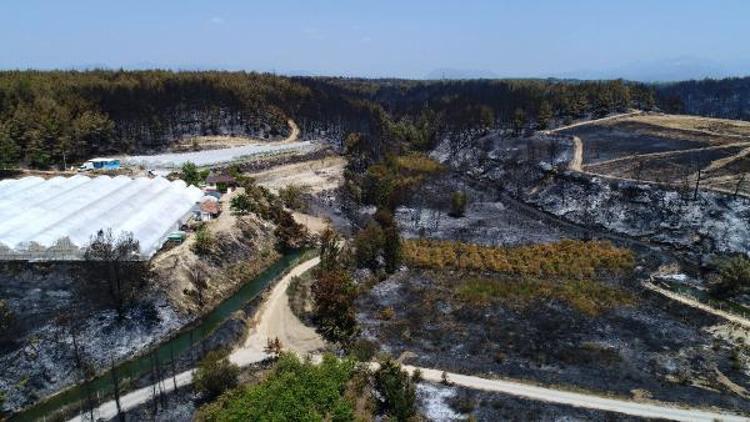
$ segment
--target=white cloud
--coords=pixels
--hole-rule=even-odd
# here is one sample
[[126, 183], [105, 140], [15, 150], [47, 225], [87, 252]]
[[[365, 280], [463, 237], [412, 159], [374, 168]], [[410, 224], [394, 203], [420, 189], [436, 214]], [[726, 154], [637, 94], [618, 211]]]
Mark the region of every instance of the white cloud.
[[221, 25], [225, 23], [225, 21], [223, 18], [216, 16], [218, 17], [213, 17], [209, 20], [212, 24]]

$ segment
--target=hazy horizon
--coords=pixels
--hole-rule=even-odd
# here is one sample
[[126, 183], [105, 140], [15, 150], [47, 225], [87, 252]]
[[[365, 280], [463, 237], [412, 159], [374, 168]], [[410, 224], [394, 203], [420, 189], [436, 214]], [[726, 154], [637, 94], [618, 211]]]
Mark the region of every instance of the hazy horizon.
[[152, 4], [139, 0], [123, 4], [102, 4], [92, 1], [58, 2], [33, 0], [21, 3], [0, 5], [0, 69], [86, 69], [95, 67], [116, 69], [233, 70], [272, 72], [277, 74], [419, 79], [494, 78], [528, 78], [623, 79], [647, 81], [664, 81], [750, 75], [750, 45], [736, 41], [750, 38], [750, 27], [743, 22], [750, 13], [750, 3], [734, 0], [725, 1], [720, 8], [710, 1], [663, 1], [656, 4], [639, 0], [620, 5], [587, 0], [571, 4], [550, 0], [526, 4], [511, 1], [413, 2], [404, 5], [391, 0], [376, 3], [320, 1], [240, 2], [166, 1]]

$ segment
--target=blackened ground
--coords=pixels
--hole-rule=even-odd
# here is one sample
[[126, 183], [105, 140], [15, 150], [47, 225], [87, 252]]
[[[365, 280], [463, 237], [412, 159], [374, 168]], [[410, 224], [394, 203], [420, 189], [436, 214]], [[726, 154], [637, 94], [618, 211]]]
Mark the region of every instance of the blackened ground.
[[651, 421], [657, 420], [629, 416], [617, 413], [582, 408], [525, 399], [503, 394], [451, 387], [444, 388], [455, 388], [455, 395], [448, 400], [448, 404], [457, 412], [475, 417], [477, 421], [588, 421], [616, 421], [620, 422]]
[[605, 126], [594, 125], [580, 126], [560, 133], [581, 137], [584, 145], [584, 164], [590, 164], [635, 154], [642, 154], [698, 148], [708, 146], [703, 143], [685, 139], [656, 136], [638, 132], [636, 127], [631, 124], [622, 123], [617, 125]]
[[[565, 387], [612, 393], [625, 397], [644, 394], [658, 400], [702, 406], [714, 405], [728, 410], [750, 411], [750, 400], [735, 393], [719, 379], [718, 370], [741, 388], [750, 388], [750, 379], [736, 359], [737, 346], [712, 336], [705, 330], [721, 322], [716, 318], [636, 287], [635, 281], [627, 287], [636, 297], [636, 305], [612, 310], [593, 317], [585, 315], [558, 301], [539, 301], [524, 308], [505, 306], [499, 303], [483, 306], [465, 304], [456, 298], [450, 284], [457, 281], [460, 276], [411, 271], [404, 271], [377, 285], [358, 299], [358, 316], [364, 335], [378, 343], [383, 350], [397, 356], [408, 350], [418, 356], [408, 362], [416, 365], [481, 376], [503, 376]], [[380, 311], [386, 308], [394, 309], [394, 318], [384, 320]]]
[[[439, 239], [456, 239], [466, 242], [489, 245], [514, 245], [553, 242], [565, 237], [576, 237], [577, 234], [558, 226], [553, 226], [538, 218], [522, 213], [506, 202], [497, 190], [480, 190], [465, 182], [467, 177], [453, 173], [444, 175], [429, 181], [410, 197], [406, 205], [398, 208], [395, 215], [403, 236], [407, 238], [416, 238], [423, 237]], [[454, 192], [466, 193], [468, 203], [464, 216], [451, 216], [451, 197]]]

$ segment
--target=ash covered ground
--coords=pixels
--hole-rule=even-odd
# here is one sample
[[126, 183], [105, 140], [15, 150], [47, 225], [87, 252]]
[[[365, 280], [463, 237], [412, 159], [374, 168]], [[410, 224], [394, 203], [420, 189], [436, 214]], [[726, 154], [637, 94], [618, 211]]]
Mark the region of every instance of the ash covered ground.
[[[358, 300], [359, 320], [366, 336], [380, 345], [381, 349], [395, 356], [407, 351], [418, 355], [409, 364], [489, 377], [502, 376], [614, 394], [625, 397], [644, 393], [658, 400], [708, 406], [714, 405], [727, 409], [750, 411], [746, 389], [750, 387], [750, 377], [747, 370], [747, 352], [733, 339], [710, 333], [726, 331], [722, 320], [647, 291], [641, 291], [628, 280], [618, 281], [637, 296], [635, 305], [616, 308], [596, 316], [583, 314], [557, 300], [540, 300], [524, 308], [492, 303], [482, 306], [461, 302], [450, 285], [459, 282], [460, 275], [417, 271], [404, 271], [380, 283]], [[384, 319], [381, 312], [388, 307], [394, 311], [393, 318]]]
[[[496, 192], [476, 189], [466, 182], [465, 177], [453, 175], [448, 175], [429, 182], [411, 197], [407, 205], [398, 208], [395, 213], [402, 235], [407, 238], [416, 238], [423, 237], [439, 239], [456, 239], [466, 242], [490, 245], [516, 245], [557, 241], [564, 237], [572, 237], [577, 235], [560, 227], [553, 226], [539, 219], [521, 212]], [[461, 217], [450, 217], [450, 199], [453, 192], [464, 192], [468, 199], [465, 215]]]
[[617, 421], [624, 422], [649, 420], [610, 412], [600, 411], [525, 399], [499, 393], [488, 392], [447, 385], [428, 383], [419, 383], [417, 390], [417, 395], [422, 413], [428, 420], [436, 422], [448, 422], [467, 419], [472, 416], [476, 421], [487, 422], [503, 420], [534, 421]]
[[17, 337], [3, 347], [0, 354], [0, 388], [6, 395], [6, 408], [16, 410], [82, 379], [82, 371], [78, 368], [73, 342], [74, 334], [80, 357], [88, 368], [97, 371], [110, 367], [111, 361], [117, 361], [147, 349], [189, 322], [187, 317], [176, 312], [165, 299], [157, 295], [147, 297], [127, 308], [121, 319], [113, 309], [88, 309], [77, 299], [74, 284], [74, 264], [4, 264], [0, 274], [1, 295], [8, 301], [15, 316]]
[[[453, 172], [476, 184], [481, 183], [481, 191], [496, 188], [525, 203], [570, 222], [596, 230], [622, 235], [666, 246], [700, 262], [709, 261], [719, 254], [750, 253], [750, 199], [708, 190], [657, 185], [623, 180], [613, 180], [570, 171], [566, 167], [572, 156], [572, 144], [565, 139], [540, 137], [518, 138], [496, 134], [479, 139], [472, 144], [456, 150], [447, 139], [433, 151], [432, 155], [450, 167]], [[400, 221], [408, 221], [401, 216]]]
[[[466, 274], [405, 269], [380, 283], [358, 299], [358, 317], [365, 336], [378, 343], [380, 349], [396, 357], [407, 351], [417, 354], [408, 363], [481, 376], [502, 376], [638, 399], [644, 398], [745, 412], [750, 411], [750, 377], [746, 329], [737, 335], [726, 335], [739, 329], [720, 319], [641, 288], [639, 283], [660, 264], [675, 257], [648, 247], [648, 252], [639, 251], [640, 270], [631, 278], [601, 280], [630, 292], [636, 299], [634, 304], [617, 307], [593, 316], [586, 315], [555, 299], [540, 300], [522, 308], [495, 302], [481, 306], [460, 302], [452, 285], [461, 282]], [[581, 238], [581, 230], [618, 235], [643, 245], [661, 245], [694, 263], [704, 263], [723, 253], [746, 252], [750, 239], [750, 207], [745, 199], [700, 190], [697, 195], [675, 189], [629, 182], [613, 182], [567, 170], [572, 145], [561, 139], [552, 147], [549, 139], [496, 136], [481, 138], [469, 147], [444, 142], [431, 154], [449, 166], [451, 173], [431, 182], [396, 213], [405, 237], [430, 237], [490, 245], [512, 245], [549, 242], [565, 238]], [[451, 191], [466, 191], [470, 199], [465, 218], [447, 216]], [[521, 211], [513, 202], [520, 201], [554, 217], [574, 224], [573, 228]], [[528, 417], [544, 419], [553, 415], [542, 413]], [[386, 308], [393, 310], [393, 317], [383, 317]], [[580, 415], [584, 419], [604, 416]]]

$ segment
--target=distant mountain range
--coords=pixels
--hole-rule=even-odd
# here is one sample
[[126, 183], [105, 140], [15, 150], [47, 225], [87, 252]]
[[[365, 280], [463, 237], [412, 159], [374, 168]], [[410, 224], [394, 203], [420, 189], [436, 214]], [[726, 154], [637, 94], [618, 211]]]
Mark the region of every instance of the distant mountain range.
[[[557, 74], [537, 75], [534, 77], [549, 78], [592, 80], [605, 79], [621, 79], [646, 82], [667, 82], [710, 78], [717, 79], [736, 76], [750, 76], [750, 60], [726, 65], [709, 60], [690, 56], [682, 56], [668, 59], [645, 61], [639, 61], [616, 67], [605, 69], [581, 69]], [[511, 75], [499, 75], [491, 70], [481, 69], [438, 68], [425, 75], [424, 79], [484, 79], [507, 78]], [[523, 75], [515, 75], [512, 77], [523, 77]]]
[[564, 73], [561, 77], [573, 77], [581, 79], [622, 79], [646, 82], [664, 82], [711, 78], [717, 79], [733, 76], [744, 76], [742, 72], [733, 72], [731, 68], [713, 61], [694, 57], [685, 56], [660, 60], [635, 62], [609, 69], [597, 70], [582, 70]]
[[499, 75], [491, 71], [484, 69], [471, 69], [449, 68], [438, 68], [425, 75], [424, 79], [429, 80], [452, 79], [496, 79], [501, 77]]
[[[737, 76], [750, 76], [750, 58], [728, 64], [691, 56], [682, 56], [668, 59], [638, 61], [615, 67], [602, 69], [582, 68], [565, 72], [546, 74], [511, 75], [498, 73], [490, 69], [445, 67], [437, 68], [424, 75], [421, 79], [430, 80], [490, 79], [513, 78], [551, 78], [589, 80], [620, 79], [645, 82], [668, 82], [690, 80], [699, 80], [707, 78], [718, 79]], [[150, 62], [140, 62], [122, 67], [129, 70], [140, 69], [167, 69], [200, 71], [221, 69], [226, 70], [242, 70], [242, 67], [214, 65], [167, 65]], [[302, 68], [293, 70], [275, 69], [255, 69], [257, 71], [274, 73], [291, 76], [319, 76], [323, 73]], [[104, 63], [94, 63], [82, 65], [72, 66], [66, 68], [82, 71], [113, 68]]]

